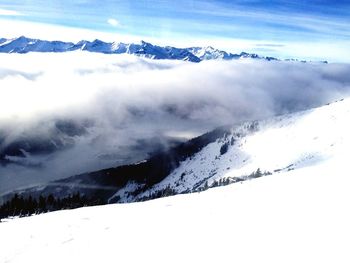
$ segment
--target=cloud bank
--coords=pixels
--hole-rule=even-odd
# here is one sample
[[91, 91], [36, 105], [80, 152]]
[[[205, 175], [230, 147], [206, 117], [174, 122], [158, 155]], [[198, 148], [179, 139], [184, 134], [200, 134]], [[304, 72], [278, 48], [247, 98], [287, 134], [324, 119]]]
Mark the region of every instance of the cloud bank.
[[199, 64], [179, 61], [171, 61], [149, 60], [127, 55], [107, 55], [84, 52], [73, 52], [57, 54], [33, 53], [24, 55], [18, 54], [0, 54], [0, 159], [0, 193], [19, 187], [26, 186], [93, 170], [141, 160], [150, 152], [167, 147], [173, 143], [195, 136], [221, 125], [234, 124], [247, 120], [259, 119], [321, 105], [348, 95], [350, 90], [349, 64], [331, 64], [288, 62], [269, 62], [253, 60], [227, 61], [206, 61]]

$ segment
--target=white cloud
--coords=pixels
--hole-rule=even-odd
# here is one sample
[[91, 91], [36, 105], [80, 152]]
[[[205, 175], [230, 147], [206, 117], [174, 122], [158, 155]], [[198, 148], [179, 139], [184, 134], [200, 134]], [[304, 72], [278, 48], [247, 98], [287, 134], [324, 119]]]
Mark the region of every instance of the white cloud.
[[114, 27], [119, 27], [120, 26], [120, 22], [118, 20], [111, 18], [107, 20], [108, 24], [109, 24]]
[[0, 9], [0, 16], [19, 16], [23, 15], [23, 14], [17, 11], [13, 10], [4, 9]]
[[162, 60], [149, 60], [127, 55], [108, 55], [78, 51], [63, 53], [0, 54], [0, 137], [1, 147], [23, 137], [23, 133], [46, 136], [50, 136], [56, 119], [67, 119], [80, 123], [87, 119], [92, 125], [86, 135], [74, 137], [67, 142], [73, 147], [46, 156], [32, 157], [35, 164], [42, 161], [44, 165], [39, 169], [10, 165], [6, 167], [0, 167], [0, 192], [12, 187], [45, 181], [110, 166], [114, 166], [121, 162], [136, 161], [142, 159], [149, 150], [144, 144], [155, 138], [180, 137], [199, 134], [224, 124], [233, 124], [249, 119], [259, 119], [274, 115], [319, 105], [348, 95], [350, 91], [350, 65], [342, 64], [312, 64], [245, 60], [231, 61], [208, 61], [200, 63]]

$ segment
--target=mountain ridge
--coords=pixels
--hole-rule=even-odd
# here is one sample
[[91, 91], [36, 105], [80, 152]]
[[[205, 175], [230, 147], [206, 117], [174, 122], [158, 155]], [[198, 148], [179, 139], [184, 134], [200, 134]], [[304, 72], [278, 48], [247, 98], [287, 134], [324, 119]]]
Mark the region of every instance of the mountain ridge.
[[210, 46], [206, 47], [198, 47], [180, 48], [169, 46], [162, 47], [143, 41], [139, 43], [105, 42], [98, 39], [92, 41], [82, 40], [76, 43], [60, 41], [49, 41], [45, 40], [28, 38], [24, 36], [19, 36], [21, 37], [10, 39], [0, 38], [0, 53], [18, 53], [22, 54], [32, 52], [64, 52], [80, 50], [84, 51], [108, 54], [131, 54], [146, 58], [157, 59], [165, 59], [189, 61], [197, 63], [206, 60], [231, 60], [244, 58], [261, 59], [269, 61], [279, 59], [272, 57], [266, 57], [244, 52], [237, 54], [230, 53], [222, 50], [216, 49]]

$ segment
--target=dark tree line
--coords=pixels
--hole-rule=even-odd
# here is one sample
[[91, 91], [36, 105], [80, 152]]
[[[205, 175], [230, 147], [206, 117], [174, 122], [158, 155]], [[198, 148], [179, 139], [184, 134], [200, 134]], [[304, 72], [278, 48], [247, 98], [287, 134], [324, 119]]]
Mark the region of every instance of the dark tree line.
[[176, 195], [178, 193], [168, 185], [166, 188], [158, 190], [154, 192], [147, 196], [144, 196], [138, 199], [137, 201], [145, 201], [160, 198], [170, 196]]
[[15, 216], [21, 217], [53, 211], [65, 209], [72, 209], [85, 206], [99, 205], [102, 204], [102, 201], [98, 199], [90, 199], [84, 196], [81, 196], [80, 193], [76, 193], [63, 198], [55, 197], [51, 194], [46, 197], [41, 195], [36, 199], [31, 196], [25, 197], [15, 194], [11, 199], [0, 206], [0, 220], [4, 218]]
[[[208, 190], [209, 188], [213, 188], [227, 185], [257, 178], [264, 176], [267, 176], [272, 174], [271, 172], [265, 171], [263, 173], [259, 167], [257, 170], [248, 175], [243, 176], [239, 177], [230, 177], [220, 178], [219, 180], [215, 180], [210, 184], [209, 184], [207, 179], [204, 184], [201, 186], [191, 191], [194, 192], [199, 192]], [[166, 188], [155, 191], [148, 195], [137, 199], [136, 201], [145, 201], [164, 197], [176, 195], [179, 193], [168, 185]], [[185, 174], [180, 175], [183, 177]]]
[[204, 184], [204, 185], [196, 189], [196, 192], [199, 192], [207, 190], [207, 189], [216, 187], [225, 186], [231, 184], [245, 181], [257, 178], [264, 176], [267, 176], [272, 174], [271, 172], [267, 171], [262, 172], [260, 168], [257, 169], [257, 170], [248, 175], [243, 176], [239, 177], [230, 177], [220, 178], [219, 180], [215, 180], [209, 185], [207, 180]]

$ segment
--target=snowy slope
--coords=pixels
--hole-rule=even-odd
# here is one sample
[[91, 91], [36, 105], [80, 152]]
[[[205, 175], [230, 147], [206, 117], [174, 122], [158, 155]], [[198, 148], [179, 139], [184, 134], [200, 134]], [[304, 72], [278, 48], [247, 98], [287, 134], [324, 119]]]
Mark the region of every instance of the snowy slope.
[[[141, 199], [169, 187], [179, 193], [192, 192], [198, 190], [206, 184], [209, 186], [223, 178], [244, 178], [255, 173], [258, 169], [263, 173], [276, 173], [287, 172], [319, 164], [328, 160], [345, 156], [350, 146], [350, 126], [348, 122], [350, 115], [350, 98], [326, 106], [302, 112], [276, 117], [268, 120], [245, 123], [241, 126], [232, 128], [230, 133], [208, 145], [195, 155], [188, 158], [176, 169], [160, 183], [135, 196], [125, 191], [116, 193], [115, 196], [119, 196], [122, 203]], [[226, 144], [228, 152], [220, 153], [221, 148]]]
[[0, 224], [0, 262], [12, 263], [21, 262], [50, 262], [55, 263], [72, 262], [241, 262], [293, 263], [298, 262], [350, 262], [348, 250], [350, 232], [348, 202], [350, 200], [349, 177], [346, 171], [347, 166], [341, 155], [324, 162], [285, 173], [277, 174], [237, 184], [211, 189], [204, 192], [177, 196], [139, 203], [110, 205], [57, 212], [26, 218], [16, 219]]

